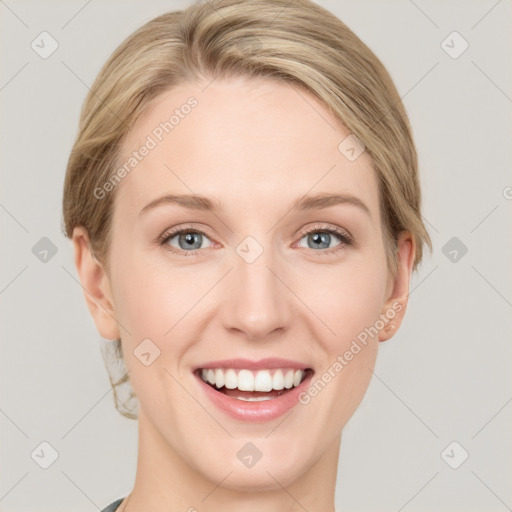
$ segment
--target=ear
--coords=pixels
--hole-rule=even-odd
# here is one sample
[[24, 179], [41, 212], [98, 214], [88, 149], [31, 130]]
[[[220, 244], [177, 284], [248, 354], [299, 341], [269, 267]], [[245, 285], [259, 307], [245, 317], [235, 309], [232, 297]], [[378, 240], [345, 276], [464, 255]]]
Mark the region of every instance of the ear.
[[390, 276], [387, 289], [387, 298], [385, 303], [381, 312], [381, 318], [385, 320], [386, 325], [379, 331], [379, 341], [385, 341], [389, 339], [396, 333], [400, 326], [404, 317], [408, 300], [410, 279], [416, 251], [416, 243], [414, 238], [408, 231], [401, 231], [398, 237], [397, 244], [397, 258], [398, 268], [397, 273], [394, 279]]
[[72, 239], [74, 250], [74, 260], [83, 290], [85, 299], [90, 313], [101, 336], [106, 339], [112, 340], [120, 338], [119, 328], [114, 315], [114, 305], [108, 276], [103, 267], [91, 251], [88, 233], [83, 226], [74, 227]]

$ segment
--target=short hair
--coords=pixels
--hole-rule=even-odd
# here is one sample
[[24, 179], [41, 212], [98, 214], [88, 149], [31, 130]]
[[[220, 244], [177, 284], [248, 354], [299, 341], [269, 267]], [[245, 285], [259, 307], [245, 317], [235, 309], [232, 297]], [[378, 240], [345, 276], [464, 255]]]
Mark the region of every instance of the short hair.
[[[394, 277], [397, 271], [397, 236], [401, 230], [408, 230], [416, 241], [413, 270], [420, 264], [425, 243], [432, 251], [432, 244], [421, 215], [421, 197], [417, 154], [407, 114], [392, 79], [379, 59], [341, 20], [327, 10], [308, 0], [210, 0], [194, 4], [182, 11], [170, 12], [152, 19], [133, 33], [115, 50], [101, 69], [85, 99], [81, 112], [78, 133], [68, 161], [63, 192], [63, 230], [70, 239], [75, 226], [83, 226], [88, 232], [92, 251], [108, 270], [108, 254], [111, 238], [111, 223], [116, 188], [100, 199], [95, 191], [115, 176], [123, 143], [127, 134], [152, 100], [174, 87], [207, 78], [230, 77], [258, 77], [273, 80], [309, 91], [323, 102], [334, 117], [363, 144], [378, 179], [382, 229], [388, 269]], [[119, 403], [114, 388], [129, 381], [126, 374], [113, 384], [117, 410], [127, 417], [135, 417]], [[121, 357], [120, 340], [116, 340], [116, 357]]]

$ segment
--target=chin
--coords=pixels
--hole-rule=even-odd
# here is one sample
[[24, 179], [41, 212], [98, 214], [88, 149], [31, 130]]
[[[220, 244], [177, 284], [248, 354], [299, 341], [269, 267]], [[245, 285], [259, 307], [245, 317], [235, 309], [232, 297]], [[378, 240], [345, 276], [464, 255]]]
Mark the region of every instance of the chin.
[[223, 488], [234, 491], [257, 492], [281, 491], [283, 487], [287, 487], [299, 478], [303, 471], [299, 471], [297, 468], [291, 473], [280, 464], [263, 466], [258, 465], [252, 468], [241, 468], [233, 469], [223, 468], [224, 473], [221, 471], [206, 475], [208, 479], [216, 484], [222, 479], [221, 475], [225, 476], [230, 473], [220, 485]]
[[[279, 490], [290, 485], [298, 479], [312, 467], [321, 454], [315, 458], [303, 439], [290, 433], [286, 436], [284, 429], [280, 436], [276, 436], [273, 440], [258, 437], [251, 440], [250, 436], [230, 440], [230, 450], [221, 443], [217, 444], [217, 451], [208, 453], [207, 467], [205, 467], [205, 459], [198, 461], [196, 467], [205, 477], [216, 485], [221, 481], [222, 488], [239, 491], [268, 491]], [[245, 453], [252, 453], [256, 456], [253, 461], [248, 461], [247, 467], [242, 460]], [[256, 446], [261, 455], [256, 455]], [[227, 452], [234, 455], [226, 456]], [[246, 447], [246, 452], [242, 450]]]

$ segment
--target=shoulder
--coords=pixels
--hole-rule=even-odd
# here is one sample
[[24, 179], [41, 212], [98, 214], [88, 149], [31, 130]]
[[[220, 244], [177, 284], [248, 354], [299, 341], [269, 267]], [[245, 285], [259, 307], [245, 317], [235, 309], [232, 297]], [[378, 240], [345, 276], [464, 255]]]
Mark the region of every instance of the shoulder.
[[117, 509], [124, 499], [125, 498], [119, 498], [119, 499], [115, 501], [102, 510], [101, 512], [113, 512], [117, 510]]

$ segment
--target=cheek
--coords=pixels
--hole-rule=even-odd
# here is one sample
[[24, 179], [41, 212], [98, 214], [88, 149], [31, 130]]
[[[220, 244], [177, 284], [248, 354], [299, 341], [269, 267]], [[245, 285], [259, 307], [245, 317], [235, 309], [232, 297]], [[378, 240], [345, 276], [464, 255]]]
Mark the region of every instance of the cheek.
[[350, 267], [350, 271], [330, 280], [330, 293], [324, 297], [322, 309], [319, 302], [315, 307], [325, 315], [326, 322], [333, 333], [324, 328], [322, 335], [317, 337], [318, 342], [322, 344], [324, 355], [322, 362], [301, 402], [319, 423], [328, 426], [317, 441], [320, 445], [335, 436], [338, 428], [346, 424], [362, 400], [370, 381], [378, 350], [378, 331], [376, 324], [380, 317], [382, 307], [386, 275], [386, 268], [374, 263], [373, 266]]
[[351, 339], [355, 337], [363, 330], [373, 325], [378, 318], [380, 312], [383, 304], [384, 277], [379, 273], [370, 273], [367, 268], [364, 272], [360, 274], [352, 273], [344, 279], [343, 286], [344, 291], [340, 293], [338, 297], [332, 297], [337, 306], [336, 311], [333, 311], [333, 317], [336, 321], [334, 329], [337, 335], [343, 340]]
[[[190, 404], [173, 377], [180, 378], [179, 365], [182, 355], [188, 349], [186, 331], [190, 330], [186, 315], [187, 311], [201, 296], [182, 273], [159, 267], [142, 254], [135, 251], [126, 254], [124, 258], [119, 259], [115, 277], [115, 298], [117, 319], [126, 329], [121, 331], [125, 364], [130, 376], [130, 381], [143, 407], [149, 407], [155, 412], [169, 409], [186, 411]], [[168, 396], [173, 396], [173, 404], [165, 403]]]
[[354, 258], [350, 263], [332, 267], [309, 277], [302, 290], [302, 296], [313, 311], [318, 312], [318, 316], [330, 329], [323, 329], [325, 334], [320, 337], [329, 345], [325, 348], [331, 356], [341, 350], [363, 331], [375, 324], [379, 317], [384, 303], [387, 272], [383, 252], [381, 257], [370, 256]]
[[369, 255], [333, 280], [332, 285], [334, 291], [326, 305], [329, 309], [333, 322], [331, 326], [336, 335], [328, 337], [329, 341], [327, 348], [328, 360], [318, 378], [322, 380], [322, 372], [327, 374], [324, 379], [330, 382], [324, 398], [333, 406], [325, 408], [338, 417], [339, 424], [344, 424], [356, 408], [365, 392], [372, 375], [370, 370], [374, 365], [378, 348], [378, 329], [380, 316], [384, 302], [387, 276], [387, 270], [383, 250], [381, 254], [376, 247], [376, 253], [382, 257]]
[[112, 252], [112, 277], [116, 319], [123, 326], [120, 330], [123, 341], [130, 345], [132, 351], [140, 343], [147, 338], [154, 340], [157, 345], [161, 345], [164, 335], [173, 325], [176, 321], [176, 315], [180, 310], [180, 290], [179, 275], [173, 276], [152, 264], [144, 254], [137, 250], [129, 249], [121, 244], [117, 244]]
[[[156, 346], [155, 352], [161, 351], [159, 356], [151, 366], [156, 369], [164, 365], [175, 376], [181, 375], [181, 366], [182, 358], [196, 338], [193, 333], [204, 312], [205, 301], [201, 299], [207, 295], [221, 270], [205, 269], [200, 266], [181, 267], [172, 263], [164, 257], [150, 257], [147, 253], [134, 251], [125, 253], [125, 257], [120, 259], [116, 269], [114, 299], [116, 306], [115, 312], [118, 322], [127, 329], [120, 329], [127, 355], [136, 355], [142, 348], [141, 342], [148, 339]], [[140, 365], [132, 356], [133, 369], [137, 372]], [[151, 351], [152, 345], [145, 341], [147, 345]]]

